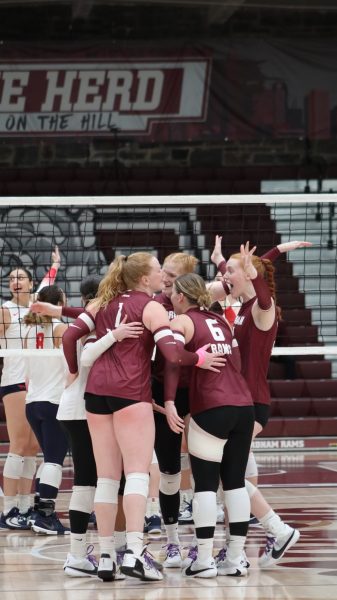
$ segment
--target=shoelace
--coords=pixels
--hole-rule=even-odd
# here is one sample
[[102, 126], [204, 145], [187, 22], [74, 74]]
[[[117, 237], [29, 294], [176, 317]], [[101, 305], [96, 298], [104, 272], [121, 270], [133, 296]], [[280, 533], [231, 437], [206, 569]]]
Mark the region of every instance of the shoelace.
[[185, 506], [181, 512], [183, 513], [184, 511], [189, 510], [187, 511], [192, 512], [192, 501], [190, 501], [184, 500]]
[[215, 559], [215, 563], [217, 563], [226, 559], [227, 549], [228, 548], [224, 547], [220, 549], [219, 553], [215, 556], [214, 561]]
[[93, 566], [97, 568], [98, 564], [96, 557], [91, 553], [94, 551], [94, 545], [90, 544], [87, 548], [87, 555], [86, 557]]
[[151, 553], [147, 550], [147, 546], [145, 546], [141, 554], [142, 558], [143, 557], [148, 568], [151, 568], [157, 571], [154, 561], [155, 560]]
[[265, 553], [266, 554], [270, 553], [271, 552], [276, 541], [276, 539], [275, 537], [267, 536], [266, 540]]
[[[195, 561], [197, 558], [197, 546], [190, 546], [189, 549], [188, 553], [187, 558], [192, 559], [190, 560]], [[188, 548], [183, 548], [186, 549]]]
[[171, 543], [164, 546], [162, 547], [167, 549], [166, 550], [167, 557], [172, 558], [176, 556], [180, 555], [180, 550], [178, 545], [176, 544]]

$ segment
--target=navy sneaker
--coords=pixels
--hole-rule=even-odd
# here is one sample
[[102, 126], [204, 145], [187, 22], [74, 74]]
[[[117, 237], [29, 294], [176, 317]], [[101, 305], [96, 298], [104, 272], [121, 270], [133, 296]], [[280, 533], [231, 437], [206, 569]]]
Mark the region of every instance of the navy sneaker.
[[185, 506], [181, 512], [179, 513], [178, 522], [180, 524], [192, 524], [194, 523], [193, 519], [192, 508], [192, 501], [188, 502], [189, 501], [184, 500]]
[[0, 515], [0, 529], [16, 529], [16, 527], [11, 526], [7, 521], [19, 515], [19, 510], [16, 506], [10, 509], [10, 511], [5, 516], [3, 512]]
[[30, 508], [27, 512], [22, 514], [23, 513], [18, 512], [17, 516], [10, 517], [7, 514], [6, 522], [11, 529], [26, 530], [30, 530], [31, 528], [30, 522], [29, 520], [31, 516], [33, 508]]
[[39, 513], [32, 526], [32, 530], [36, 533], [51, 535], [61, 535], [70, 534], [70, 529], [64, 526], [60, 521], [55, 511], [52, 515], [48, 516], [44, 516]]
[[96, 515], [94, 511], [90, 514], [88, 525], [92, 525], [93, 527], [97, 529], [97, 524]]
[[162, 533], [161, 524], [161, 517], [158, 515], [153, 515], [149, 517], [145, 517], [144, 532], [150, 535], [157, 535]]

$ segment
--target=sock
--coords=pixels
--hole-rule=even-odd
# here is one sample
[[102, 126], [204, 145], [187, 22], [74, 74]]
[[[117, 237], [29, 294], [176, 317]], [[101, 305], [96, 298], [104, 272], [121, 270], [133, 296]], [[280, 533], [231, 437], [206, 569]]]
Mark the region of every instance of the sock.
[[211, 558], [212, 560], [213, 542], [213, 538], [203, 539], [198, 538], [198, 563], [204, 564], [208, 564], [210, 560]]
[[5, 516], [9, 513], [11, 509], [17, 506], [16, 501], [17, 503], [17, 499], [16, 496], [4, 496], [3, 501], [3, 513]]
[[167, 543], [170, 544], [175, 544], [180, 545], [178, 533], [178, 523], [174, 523], [176, 524], [165, 525], [165, 528], [167, 536]]
[[115, 531], [115, 546], [117, 551], [121, 548], [125, 547], [126, 545], [126, 532], [125, 530], [123, 531]]
[[110, 536], [98, 536], [100, 551], [101, 554], [109, 554], [113, 561], [116, 562], [115, 544], [115, 540], [114, 535]]
[[270, 510], [265, 516], [260, 519], [260, 522], [264, 528], [266, 532], [270, 532], [277, 538], [285, 536], [288, 532], [289, 528], [271, 508]]
[[147, 499], [146, 513], [146, 517], [148, 518], [154, 515], [159, 515], [160, 510], [159, 507], [159, 498], [152, 497]]
[[82, 534], [74, 533], [71, 532], [70, 537], [70, 553], [76, 558], [82, 558], [86, 556], [87, 541], [86, 534]]
[[127, 548], [133, 551], [135, 555], [140, 555], [142, 551], [143, 547], [143, 533], [141, 532], [127, 532], [126, 535], [127, 544]]
[[18, 503], [17, 503], [19, 510], [20, 514], [26, 514], [29, 509], [31, 505], [31, 501], [30, 494], [26, 494], [24, 495], [19, 494], [17, 498], [18, 498]]
[[227, 548], [227, 556], [229, 560], [234, 561], [238, 560], [241, 556], [242, 552], [243, 552], [246, 539], [246, 537], [244, 536], [230, 535], [229, 542]]

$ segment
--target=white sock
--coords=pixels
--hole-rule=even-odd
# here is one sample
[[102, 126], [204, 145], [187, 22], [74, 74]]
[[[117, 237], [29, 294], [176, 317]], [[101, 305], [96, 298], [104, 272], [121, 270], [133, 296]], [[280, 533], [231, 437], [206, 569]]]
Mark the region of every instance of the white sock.
[[198, 539], [198, 563], [204, 564], [208, 564], [210, 560], [211, 558], [212, 560], [213, 542], [213, 538], [208, 538], [210, 539]]
[[166, 532], [167, 536], [167, 543], [170, 544], [175, 544], [180, 545], [178, 533], [178, 523], [177, 523], [169, 525], [165, 525]]
[[115, 544], [116, 550], [118, 550], [123, 547], [126, 546], [126, 532], [125, 530], [123, 531], [115, 531]]
[[17, 501], [17, 505], [19, 509], [20, 514], [26, 514], [29, 509], [31, 505], [31, 501], [30, 494], [27, 494], [23, 495], [19, 494], [17, 497], [18, 503]]
[[114, 535], [110, 536], [99, 536], [98, 541], [99, 539], [100, 553], [103, 554], [109, 554], [112, 559], [112, 560], [116, 561], [115, 544], [115, 540]]
[[287, 534], [289, 530], [289, 526], [285, 524], [277, 514], [271, 509], [265, 516], [260, 519], [260, 522], [264, 528], [266, 532], [270, 532], [277, 538], [283, 537]]
[[126, 532], [127, 548], [133, 551], [134, 553], [135, 554], [139, 556], [141, 554], [143, 547], [143, 533], [141, 532]]
[[71, 531], [70, 538], [70, 553], [76, 558], [82, 558], [86, 556], [87, 541], [86, 534], [82, 534], [72, 533]]
[[16, 496], [4, 496], [3, 501], [3, 512], [5, 516], [9, 513], [11, 509], [17, 506], [17, 500]]
[[229, 542], [227, 546], [227, 556], [229, 560], [234, 561], [238, 560], [241, 556], [244, 549], [246, 538], [245, 536], [230, 535]]
[[159, 515], [160, 511], [159, 504], [159, 498], [153, 497], [151, 497], [147, 499], [146, 513], [146, 517], [150, 517], [154, 515]]

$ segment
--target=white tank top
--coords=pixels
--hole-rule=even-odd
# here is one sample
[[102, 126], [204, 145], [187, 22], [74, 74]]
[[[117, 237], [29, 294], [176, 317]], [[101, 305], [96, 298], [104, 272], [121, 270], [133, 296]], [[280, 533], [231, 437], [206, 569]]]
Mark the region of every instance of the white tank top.
[[[0, 346], [4, 349], [18, 349], [23, 348], [24, 340], [28, 329], [26, 325], [22, 322], [24, 317], [29, 311], [29, 307], [23, 307], [11, 301], [7, 301], [1, 306], [8, 309], [11, 317], [11, 323], [5, 332], [3, 337], [0, 337]], [[2, 374], [1, 379], [1, 386], [6, 386], [25, 382], [25, 361], [24, 356], [19, 356], [17, 357], [4, 357]]]
[[[26, 403], [42, 401], [58, 404], [64, 389], [66, 372], [66, 363], [63, 355], [45, 357], [33, 356], [25, 359], [27, 368], [27, 377], [29, 381], [26, 399]], [[32, 349], [54, 349], [53, 334], [53, 329], [62, 322], [54, 318], [51, 323], [35, 325], [29, 326], [27, 337], [27, 348]]]
[[[77, 359], [79, 367], [79, 371], [78, 376], [74, 382], [68, 387], [64, 391], [61, 398], [57, 415], [57, 419], [62, 420], [85, 420], [86, 416], [84, 394], [86, 386], [88, 375], [91, 367], [87, 367], [80, 365], [80, 358], [83, 347], [81, 340], [78, 340], [77, 345]], [[95, 334], [90, 334], [90, 339], [92, 338], [96, 339]]]

